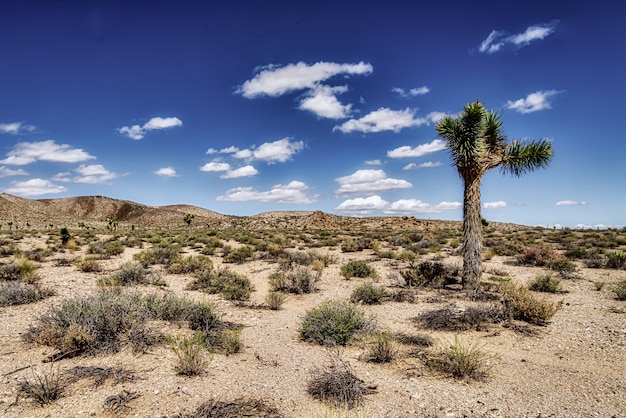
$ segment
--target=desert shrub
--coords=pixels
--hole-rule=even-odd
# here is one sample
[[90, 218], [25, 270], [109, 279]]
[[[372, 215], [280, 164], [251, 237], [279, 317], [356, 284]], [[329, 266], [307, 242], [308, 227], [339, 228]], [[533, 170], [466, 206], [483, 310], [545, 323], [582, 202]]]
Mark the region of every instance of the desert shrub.
[[280, 310], [281, 306], [285, 301], [287, 297], [285, 293], [280, 292], [276, 291], [269, 291], [264, 298], [265, 303], [270, 310]]
[[145, 266], [157, 264], [169, 265], [171, 261], [176, 258], [180, 251], [180, 246], [176, 245], [170, 245], [166, 246], [159, 246], [144, 250], [133, 256]]
[[24, 283], [19, 281], [15, 282], [11, 282], [0, 284], [0, 307], [5, 306], [10, 306], [31, 303], [41, 300], [54, 294], [52, 290], [48, 289], [44, 289], [36, 285]]
[[365, 304], [377, 304], [381, 303], [383, 299], [388, 295], [384, 287], [375, 285], [370, 281], [368, 281], [355, 288], [350, 297], [350, 301], [354, 303], [361, 302]]
[[393, 335], [393, 339], [403, 344], [422, 347], [428, 347], [434, 344], [434, 341], [432, 337], [426, 334], [414, 334], [396, 333]]
[[171, 262], [168, 267], [168, 272], [174, 274], [190, 274], [212, 269], [213, 264], [210, 258], [203, 255], [190, 255], [192, 256], [183, 257], [177, 256], [171, 260]]
[[181, 418], [225, 418], [246, 417], [269, 418], [282, 418], [285, 416], [277, 409], [263, 400], [255, 399], [247, 399], [241, 398], [231, 401], [225, 401], [221, 399], [211, 399], [202, 403], [191, 413], [184, 413], [181, 415], [175, 415]]
[[607, 254], [606, 267], [613, 269], [623, 269], [626, 264], [626, 254], [622, 251], [615, 251]]
[[524, 321], [536, 325], [545, 325], [550, 318], [556, 313], [561, 306], [561, 303], [555, 303], [543, 298], [539, 298], [532, 293], [529, 289], [523, 286], [510, 283], [500, 286], [500, 287], [507, 314], [513, 319]]
[[330, 404], [336, 406], [345, 406], [352, 408], [361, 404], [364, 400], [364, 396], [374, 392], [372, 388], [368, 386], [360, 379], [355, 374], [347, 361], [337, 355], [330, 364], [325, 367], [316, 369], [312, 371], [312, 376], [307, 385], [307, 391], [313, 398]]
[[88, 254], [96, 255], [102, 258], [106, 258], [106, 251], [104, 243], [100, 242], [94, 242], [89, 244], [87, 251]]
[[240, 352], [242, 348], [241, 337], [241, 329], [231, 329], [223, 327], [215, 332], [205, 335], [205, 342], [208, 348], [213, 351], [218, 351], [226, 355], [234, 354]]
[[149, 272], [141, 263], [134, 261], [129, 261], [121, 264], [117, 271], [107, 280], [103, 281], [103, 284], [106, 284], [122, 286], [130, 286], [140, 284], [146, 284], [150, 282], [149, 277]]
[[388, 331], [384, 331], [373, 334], [367, 353], [364, 355], [364, 359], [369, 362], [384, 363], [392, 361], [398, 355], [398, 348], [396, 343], [391, 335]]
[[285, 251], [282, 255], [282, 261], [290, 267], [294, 265], [305, 266], [309, 266], [313, 263], [314, 259], [313, 254], [307, 252], [301, 251]]
[[188, 290], [198, 290], [213, 294], [219, 294], [226, 299], [231, 300], [248, 300], [253, 289], [252, 285], [249, 279], [245, 276], [226, 268], [227, 269], [209, 270], [204, 270], [198, 274], [195, 280], [188, 285]]
[[626, 300], [626, 280], [619, 282], [615, 288], [613, 290], [614, 294], [615, 293], [617, 301], [618, 300]]
[[564, 256], [560, 254], [553, 248], [547, 245], [537, 245], [535, 246], [526, 247], [521, 254], [517, 256], [517, 264], [525, 266], [537, 266], [539, 267], [548, 266], [552, 263], [564, 259]]
[[369, 277], [373, 278], [377, 277], [376, 271], [365, 261], [359, 260], [352, 260], [341, 266], [340, 271], [342, 276], [348, 279], [352, 277], [364, 278]]
[[93, 256], [86, 256], [84, 259], [78, 260], [76, 262], [78, 269], [84, 272], [98, 272], [102, 271], [102, 267], [99, 261]]
[[336, 299], [331, 299], [323, 302], [319, 305], [307, 311], [299, 326], [299, 335], [302, 340], [328, 346], [342, 345], [346, 345], [356, 333], [368, 331], [372, 328], [373, 324], [372, 318], [367, 317], [362, 309], [358, 306], [348, 301]]
[[248, 260], [253, 258], [254, 252], [254, 248], [250, 246], [246, 245], [231, 251], [224, 255], [223, 260], [224, 263], [235, 263], [239, 264], [244, 263]]
[[205, 370], [208, 363], [204, 342], [200, 336], [193, 336], [191, 337], [183, 336], [181, 337], [172, 337], [168, 338], [171, 348], [177, 357], [178, 361], [175, 367], [177, 374], [187, 376], [194, 376], [202, 374]]
[[175, 307], [178, 305], [182, 305], [174, 298], [168, 303], [172, 306], [167, 310], [175, 312], [179, 311], [183, 318], [188, 320], [190, 328], [193, 330], [201, 331], [205, 336], [211, 335], [222, 326], [221, 315], [215, 304], [209, 301], [194, 303], [187, 302], [183, 299], [182, 307]]
[[408, 268], [400, 271], [401, 276], [403, 277], [407, 286], [412, 287], [442, 287], [450, 283], [456, 283], [459, 273], [458, 267], [449, 266], [437, 261], [425, 261], [418, 264], [410, 261]]
[[466, 378], [481, 379], [486, 377], [493, 366], [493, 362], [497, 357], [484, 351], [484, 346], [477, 341], [462, 341], [456, 334], [452, 342], [444, 341], [438, 344], [426, 357], [426, 364], [430, 367], [434, 369], [458, 378]]
[[106, 366], [102, 367], [98, 366], [75, 366], [64, 372], [64, 377], [67, 383], [71, 384], [83, 379], [93, 379], [93, 387], [96, 388], [100, 386], [110, 379], [115, 384], [120, 384], [135, 380], [137, 377], [133, 371], [120, 367], [110, 367]]
[[125, 248], [123, 243], [119, 241], [111, 241], [107, 243], [106, 243], [104, 248], [106, 256], [110, 257], [119, 255], [123, 253]]
[[269, 279], [270, 288], [275, 291], [285, 292], [299, 294], [312, 293], [318, 290], [318, 286], [321, 276], [320, 270], [314, 273], [310, 268], [300, 267], [289, 271], [278, 271], [272, 274]]
[[16, 244], [11, 242], [4, 242], [0, 243], [0, 257], [4, 257], [13, 255], [14, 254], [18, 251], [18, 248]]
[[45, 248], [37, 248], [35, 249], [23, 252], [22, 255], [29, 260], [37, 262], [41, 262], [42, 261], [48, 256], [52, 254], [52, 250], [48, 248], [44, 249]]
[[464, 309], [460, 309], [454, 305], [449, 305], [445, 307], [424, 312], [413, 319], [420, 326], [427, 329], [449, 331], [459, 331], [474, 328], [478, 329], [484, 324], [500, 323], [506, 319], [505, 310], [501, 304], [483, 304], [481, 303]]
[[26, 258], [21, 257], [8, 264], [0, 266], [0, 280], [10, 281], [13, 280], [20, 280], [26, 283], [34, 283], [40, 279], [37, 273], [39, 266], [38, 264]]
[[595, 254], [590, 254], [589, 257], [584, 259], [583, 262], [584, 263], [586, 267], [590, 268], [599, 269], [604, 267], [607, 261], [607, 256], [601, 253], [593, 253]]
[[553, 275], [549, 273], [544, 273], [536, 276], [534, 280], [530, 282], [528, 286], [530, 290], [549, 293], [556, 293], [561, 291], [561, 280]]
[[65, 386], [58, 372], [54, 371], [52, 364], [49, 372], [45, 371], [41, 373], [37, 372], [31, 367], [32, 379], [24, 378], [18, 382], [18, 396], [24, 396], [33, 400], [42, 406], [50, 404], [62, 396], [65, 388]]

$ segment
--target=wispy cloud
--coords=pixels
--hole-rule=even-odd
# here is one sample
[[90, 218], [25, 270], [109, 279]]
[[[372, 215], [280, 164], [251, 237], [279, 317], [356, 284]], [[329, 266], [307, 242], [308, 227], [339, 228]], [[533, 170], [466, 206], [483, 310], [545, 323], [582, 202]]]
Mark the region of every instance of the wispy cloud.
[[155, 171], [154, 170], [154, 174], [159, 176], [166, 177], [175, 177], [179, 176], [176, 171], [173, 167], [162, 167]]
[[4, 189], [3, 192], [20, 196], [36, 196], [48, 194], [55, 194], [67, 192], [67, 188], [59, 185], [56, 185], [48, 180], [36, 178], [21, 182], [13, 182], [11, 187]]
[[239, 187], [229, 190], [223, 195], [217, 197], [217, 201], [253, 201], [283, 203], [293, 203], [304, 204], [313, 203], [318, 200], [319, 195], [310, 195], [305, 192], [310, 188], [306, 184], [300, 181], [292, 181], [286, 185], [279, 184], [274, 186], [269, 190], [265, 191], [259, 191], [251, 187]]
[[299, 62], [295, 64], [289, 64], [285, 66], [271, 66], [261, 71], [253, 78], [245, 82], [235, 91], [247, 98], [253, 98], [265, 95], [275, 97], [297, 90], [312, 89], [321, 82], [341, 74], [346, 75], [368, 75], [374, 70], [370, 64], [362, 62], [353, 64], [342, 64], [330, 62], [320, 62], [310, 65], [303, 62]]
[[35, 126], [28, 124], [23, 123], [25, 122], [15, 122], [11, 123], [4, 123], [0, 124], [0, 134], [12, 134], [14, 135], [26, 133], [34, 131], [36, 128]]
[[219, 177], [223, 179], [228, 179], [244, 177], [252, 177], [258, 174], [258, 170], [251, 165], [247, 165], [233, 170], [229, 170], [224, 174]]
[[346, 194], [363, 193], [367, 194], [396, 189], [411, 188], [412, 184], [405, 180], [401, 179], [388, 178], [386, 174], [383, 170], [359, 170], [348, 176], [336, 178], [335, 181], [341, 185], [335, 192], [338, 195]]
[[366, 165], [377, 166], [383, 165], [380, 159], [376, 159], [374, 160], [366, 160], [365, 163]]
[[404, 169], [402, 170], [411, 170], [421, 168], [433, 168], [438, 167], [443, 165], [440, 161], [434, 161], [436, 162], [431, 161], [427, 161], [419, 164], [413, 163], [408, 164], [402, 168]]
[[340, 125], [334, 127], [333, 130], [339, 130], [345, 133], [354, 132], [362, 132], [367, 133], [374, 132], [389, 131], [398, 132], [404, 128], [428, 125], [442, 119], [445, 115], [440, 112], [432, 112], [425, 117], [415, 117], [415, 111], [410, 109], [398, 110], [392, 110], [388, 108], [381, 108], [368, 114], [359, 119], [352, 119], [347, 121]]
[[67, 144], [57, 144], [52, 140], [38, 142], [20, 142], [15, 145], [13, 149], [6, 154], [7, 158], [0, 160], [0, 164], [17, 165], [26, 165], [38, 161], [60, 162], [67, 163], [75, 163], [97, 158], [80, 149], [76, 149]]
[[18, 169], [14, 170], [3, 166], [0, 166], [0, 178], [15, 176], [28, 175], [26, 171], [22, 169]]
[[507, 36], [507, 32], [494, 30], [490, 33], [486, 39], [481, 42], [478, 50], [482, 53], [486, 53], [491, 54], [506, 49], [506, 47], [515, 48], [519, 48], [527, 45], [534, 41], [542, 40], [551, 34], [555, 32], [559, 20], [555, 20], [548, 23], [543, 23], [535, 25], [529, 26], [524, 32]]
[[347, 199], [334, 209], [338, 212], [354, 216], [370, 215], [376, 213], [380, 213], [388, 215], [405, 215], [441, 213], [447, 211], [456, 210], [462, 207], [461, 202], [442, 202], [438, 204], [429, 204], [416, 199], [403, 199], [390, 203], [377, 195], [364, 198]]
[[402, 88], [400, 88], [396, 87], [392, 89], [393, 92], [398, 94], [399, 96], [403, 98], [407, 98], [414, 97], [420, 95], [424, 95], [430, 92], [430, 89], [426, 86], [421, 86], [423, 87], [413, 88], [407, 91]]
[[529, 94], [526, 98], [522, 98], [514, 101], [507, 101], [506, 107], [519, 113], [525, 114], [552, 108], [549, 98], [560, 93], [560, 91], [554, 90], [543, 91], [539, 91]]
[[216, 172], [227, 171], [231, 169], [231, 165], [228, 163], [214, 161], [205, 164], [201, 167], [200, 168], [201, 171], [206, 172]]
[[253, 147], [246, 149], [240, 149], [233, 146], [222, 149], [218, 151], [212, 148], [207, 151], [207, 154], [231, 154], [233, 158], [242, 159], [249, 161], [253, 161], [257, 160], [269, 163], [284, 162], [290, 161], [293, 155], [304, 149], [304, 142], [300, 141], [291, 142], [291, 138], [287, 137], [276, 141], [264, 143], [257, 147]]
[[105, 184], [121, 175], [107, 170], [104, 166], [99, 164], [89, 165], [84, 165], [84, 164], [73, 170], [79, 175], [73, 175], [68, 172], [58, 173], [51, 179], [55, 181], [92, 184]]
[[348, 104], [344, 105], [337, 99], [336, 94], [344, 93], [348, 90], [346, 86], [333, 87], [322, 85], [318, 85], [311, 89], [302, 100], [298, 109], [314, 112], [319, 117], [334, 119], [342, 119], [348, 117], [351, 111], [352, 105]]
[[588, 204], [588, 202], [582, 201], [566, 200], [562, 200], [564, 201], [558, 201], [555, 203], [557, 207], [558, 206], [583, 206]]
[[398, 158], [415, 157], [419, 157], [442, 150], [446, 148], [446, 142], [440, 139], [436, 139], [428, 143], [419, 145], [413, 148], [409, 146], [402, 146], [387, 152], [387, 156], [390, 158]]
[[125, 126], [118, 129], [118, 132], [126, 135], [133, 140], [141, 140], [150, 131], [182, 126], [182, 121], [176, 117], [168, 117], [164, 118], [158, 117], [154, 117], [144, 124], [140, 126], [140, 125]]
[[499, 209], [507, 207], [507, 203], [504, 201], [495, 201], [493, 202], [487, 202], [483, 204], [483, 208], [488, 209]]

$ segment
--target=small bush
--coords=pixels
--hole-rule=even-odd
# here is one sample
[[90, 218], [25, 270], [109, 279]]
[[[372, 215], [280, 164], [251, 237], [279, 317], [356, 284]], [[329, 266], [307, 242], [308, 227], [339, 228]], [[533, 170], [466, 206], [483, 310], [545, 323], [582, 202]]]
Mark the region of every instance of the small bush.
[[135, 258], [145, 266], [157, 264], [160, 264], [168, 266], [174, 258], [175, 259], [178, 255], [180, 250], [180, 246], [167, 246], [165, 247], [156, 247], [146, 250], [142, 251], [134, 256]]
[[396, 356], [398, 352], [397, 345], [389, 332], [384, 331], [375, 334], [372, 341], [371, 341], [369, 349], [365, 356], [365, 360], [369, 362], [384, 363], [392, 361]]
[[86, 256], [84, 259], [77, 261], [77, 268], [83, 272], [98, 272], [102, 271], [102, 266], [96, 258], [92, 256]]
[[426, 311], [416, 317], [415, 320], [420, 326], [427, 329], [447, 331], [459, 331], [468, 330], [474, 328], [479, 329], [485, 323], [490, 324], [499, 323], [505, 320], [506, 316], [505, 310], [501, 304], [479, 304], [463, 309], [459, 309], [455, 305], [451, 305], [438, 309]]
[[241, 337], [241, 329], [230, 329], [226, 328], [210, 334], [205, 337], [207, 347], [213, 351], [218, 351], [226, 355], [234, 354], [240, 352], [242, 348]]
[[436, 261], [425, 261], [416, 265], [415, 263], [411, 261], [408, 268], [400, 272], [408, 287], [431, 287], [438, 288], [450, 283], [456, 283], [459, 273], [458, 268], [444, 265], [443, 263]]
[[358, 405], [362, 404], [365, 395], [375, 392], [372, 388], [368, 386], [360, 379], [356, 376], [348, 362], [337, 356], [330, 365], [324, 368], [317, 369], [312, 371], [313, 376], [309, 381], [307, 387], [307, 391], [313, 398], [330, 404], [336, 406], [345, 406], [352, 408]]
[[545, 325], [550, 318], [557, 312], [562, 303], [554, 303], [547, 300], [538, 298], [527, 288], [519, 285], [511, 284], [507, 284], [500, 287], [500, 292], [502, 293], [506, 311], [511, 318], [537, 325]]
[[109, 241], [105, 246], [105, 254], [109, 257], [116, 256], [122, 254], [124, 251], [124, 245], [122, 242], [118, 241]]
[[112, 275], [111, 280], [112, 284], [115, 284], [123, 286], [128, 286], [140, 284], [146, 284], [150, 282], [148, 278], [148, 270], [146, 270], [140, 262], [129, 261], [122, 264], [116, 272]]
[[38, 264], [26, 258], [17, 258], [16, 260], [8, 264], [0, 266], [0, 280], [10, 281], [13, 280], [20, 280], [27, 283], [35, 283], [39, 278], [36, 271], [39, 267]]
[[300, 339], [322, 345], [332, 346], [337, 345], [346, 345], [352, 338], [354, 334], [372, 329], [372, 319], [367, 317], [362, 309], [358, 306], [348, 301], [332, 299], [323, 302], [318, 306], [307, 311], [299, 327], [299, 331]]
[[433, 349], [426, 359], [426, 364], [435, 369], [458, 378], [466, 378], [481, 379], [487, 376], [493, 365], [493, 360], [497, 357], [484, 351], [482, 346], [476, 341], [470, 341], [464, 342], [455, 335], [453, 342], [443, 342]]
[[363, 278], [369, 277], [374, 278], [378, 276], [375, 271], [366, 261], [358, 260], [351, 260], [340, 268], [341, 275], [347, 279], [352, 277]]
[[530, 290], [549, 293], [556, 293], [561, 291], [561, 281], [558, 277], [554, 277], [551, 273], [545, 273], [537, 276], [528, 286]]
[[50, 404], [62, 396], [64, 389], [63, 383], [58, 373], [51, 367], [49, 372], [37, 373], [32, 367], [31, 370], [33, 376], [32, 380], [25, 378], [18, 383], [18, 396], [22, 395], [35, 401], [43, 406]]
[[387, 296], [387, 293], [383, 286], [375, 286], [372, 282], [368, 281], [355, 288], [351, 295], [350, 300], [351, 302], [356, 303], [361, 302], [365, 304], [377, 304], [381, 303], [383, 299]]
[[614, 269], [623, 269], [626, 264], [626, 254], [622, 251], [617, 251], [607, 254], [606, 268]]
[[410, 334], [398, 333], [393, 335], [393, 338], [403, 344], [424, 347], [428, 347], [434, 344], [434, 341], [432, 337], [426, 334]]
[[54, 291], [47, 289], [43, 289], [38, 286], [21, 282], [10, 282], [5, 284], [0, 284], [0, 306], [11, 306], [32, 303], [53, 295]]
[[549, 266], [550, 264], [565, 258], [564, 256], [560, 254], [553, 248], [547, 245], [543, 245], [537, 246], [526, 247], [521, 254], [517, 256], [517, 264], [525, 266], [535, 266], [540, 267]]
[[244, 263], [248, 260], [253, 258], [254, 254], [254, 248], [246, 245], [238, 248], [235, 250], [231, 251], [224, 255], [223, 260], [224, 263], [235, 263], [240, 264]]
[[205, 370], [208, 363], [203, 339], [197, 336], [191, 337], [186, 337], [173, 337], [169, 338], [170, 346], [178, 358], [178, 362], [175, 367], [177, 374], [187, 376], [194, 376], [202, 374]]
[[285, 301], [287, 297], [284, 293], [274, 291], [270, 291], [265, 296], [264, 300], [267, 306], [271, 310], [280, 310], [281, 306]]
[[223, 297], [228, 300], [248, 300], [253, 289], [251, 282], [248, 278], [229, 269], [221, 269], [219, 270], [204, 270], [198, 276], [188, 287], [189, 290], [198, 290], [213, 294], [219, 293]]
[[211, 399], [202, 403], [191, 413], [185, 413], [181, 415], [175, 415], [183, 418], [226, 418], [245, 417], [268, 418], [282, 418], [285, 416], [279, 410], [262, 400], [256, 399], [245, 399], [241, 398], [231, 401], [227, 401], [215, 399]]
[[615, 293], [617, 301], [618, 300], [626, 300], [626, 280], [619, 282], [618, 284], [613, 290], [614, 294]]
[[182, 257], [178, 256], [173, 259], [168, 267], [168, 272], [174, 274], [189, 274], [198, 273], [207, 270], [211, 270], [213, 266], [211, 259], [203, 255], [192, 256]]
[[300, 267], [289, 271], [279, 271], [271, 275], [269, 279], [270, 287], [273, 291], [278, 291], [299, 294], [305, 294], [312, 293], [318, 290], [318, 286], [321, 276], [320, 270], [315, 273], [310, 269], [305, 267]]

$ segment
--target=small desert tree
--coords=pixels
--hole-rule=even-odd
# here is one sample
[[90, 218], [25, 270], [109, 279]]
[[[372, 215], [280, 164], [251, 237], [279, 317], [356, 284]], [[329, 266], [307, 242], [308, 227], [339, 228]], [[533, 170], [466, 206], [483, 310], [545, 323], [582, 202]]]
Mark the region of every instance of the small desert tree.
[[187, 223], [188, 227], [189, 229], [192, 221], [195, 216], [194, 215], [189, 213], [185, 213], [184, 217], [183, 218], [185, 223]]
[[552, 144], [546, 140], [527, 142], [519, 140], [508, 141], [502, 131], [501, 115], [499, 112], [486, 110], [480, 101], [465, 105], [463, 112], [455, 117], [447, 116], [438, 122], [436, 128], [437, 134], [447, 141], [446, 146], [464, 184], [463, 221], [463, 232], [464, 238], [462, 250], [463, 258], [463, 270], [462, 277], [463, 287], [476, 290], [480, 284], [482, 235], [480, 192], [481, 181], [486, 172], [499, 166], [504, 175], [508, 173], [517, 176], [548, 165], [552, 156]]

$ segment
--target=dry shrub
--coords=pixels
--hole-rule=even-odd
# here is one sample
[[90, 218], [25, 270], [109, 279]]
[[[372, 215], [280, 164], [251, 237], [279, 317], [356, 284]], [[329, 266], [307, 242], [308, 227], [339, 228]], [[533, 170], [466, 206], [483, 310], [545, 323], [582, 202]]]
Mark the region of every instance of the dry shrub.
[[31, 303], [38, 301], [53, 295], [55, 291], [39, 287], [40, 286], [21, 282], [7, 282], [9, 283], [0, 284], [0, 306], [10, 306]]
[[195, 376], [204, 373], [206, 367], [208, 362], [205, 350], [205, 345], [203, 340], [200, 336], [189, 337], [184, 336], [180, 337], [174, 337], [168, 338], [173, 352], [177, 355], [178, 362], [175, 367], [177, 374], [187, 376]]
[[539, 267], [548, 266], [552, 263], [561, 260], [566, 259], [564, 255], [559, 254], [553, 247], [546, 245], [538, 245], [534, 246], [526, 247], [521, 254], [517, 256], [517, 264], [525, 266], [535, 266]]
[[534, 291], [550, 293], [556, 293], [561, 292], [561, 280], [550, 273], [545, 274], [537, 275], [533, 281], [529, 283], [529, 289]]
[[552, 302], [544, 298], [539, 298], [527, 288], [523, 286], [514, 284], [508, 284], [500, 286], [500, 292], [502, 293], [506, 311], [509, 316], [513, 319], [524, 321], [536, 325], [545, 325], [558, 310], [561, 306], [563, 302]]
[[272, 274], [269, 279], [269, 283], [272, 290], [297, 294], [305, 294], [312, 293], [318, 290], [319, 283], [321, 279], [321, 271], [319, 270], [314, 273], [310, 268], [304, 267], [297, 267], [297, 268], [286, 270], [288, 271], [281, 270]]
[[268, 418], [283, 418], [284, 416], [278, 409], [261, 399], [240, 398], [232, 401], [224, 401], [216, 399], [211, 399], [206, 401], [201, 404], [191, 413], [185, 413], [176, 417], [185, 418], [228, 418], [245, 417]]
[[273, 310], [280, 310], [281, 306], [286, 301], [287, 295], [283, 293], [274, 291], [269, 291], [266, 295], [264, 299], [266, 305], [268, 309]]
[[453, 342], [444, 341], [437, 345], [426, 357], [426, 364], [435, 369], [458, 378], [471, 378], [479, 380], [485, 378], [493, 366], [493, 361], [498, 357], [488, 353], [483, 350], [484, 346], [477, 341], [463, 341], [455, 335]]
[[393, 336], [394, 340], [406, 345], [409, 345], [422, 347], [426, 347], [430, 346], [434, 344], [434, 340], [430, 335], [424, 334], [415, 334], [395, 333]]
[[369, 348], [366, 354], [364, 355], [364, 359], [369, 362], [382, 363], [386, 363], [392, 361], [398, 353], [398, 347], [391, 334], [387, 331], [375, 333], [372, 337], [372, 340], [369, 344]]
[[62, 396], [66, 384], [63, 382], [58, 373], [54, 369], [52, 364], [50, 370], [42, 373], [36, 372], [31, 366], [32, 380], [24, 377], [18, 384], [18, 396], [25, 396], [35, 401], [43, 406], [53, 402]]
[[312, 378], [308, 381], [307, 391], [315, 399], [337, 406], [344, 406], [352, 408], [363, 403], [365, 395], [376, 392], [374, 388], [367, 385], [355, 375], [349, 363], [337, 354], [332, 359], [332, 363], [323, 368], [319, 368], [312, 371]]
[[456, 283], [459, 275], [459, 270], [457, 267], [449, 266], [437, 261], [427, 261], [417, 264], [410, 260], [408, 268], [400, 272], [405, 281], [406, 286], [411, 287], [428, 287], [439, 288], [452, 283]]
[[460, 309], [456, 305], [452, 304], [442, 308], [424, 312], [413, 319], [421, 326], [427, 329], [447, 331], [462, 331], [474, 328], [479, 329], [484, 324], [500, 323], [506, 319], [505, 309], [502, 304], [494, 303], [488, 304], [480, 304], [471, 306], [465, 309]]
[[93, 387], [96, 388], [102, 385], [109, 379], [113, 380], [114, 385], [136, 380], [136, 376], [134, 372], [120, 367], [116, 367], [84, 366], [76, 366], [64, 372], [67, 377], [67, 382], [71, 384], [83, 379], [93, 379]]
[[366, 316], [365, 312], [357, 305], [345, 300], [331, 299], [323, 302], [319, 305], [307, 311], [305, 316], [300, 323], [299, 330], [300, 339], [322, 345], [332, 346], [337, 345], [346, 345], [352, 338], [354, 334], [371, 330], [373, 326], [373, 320]]

